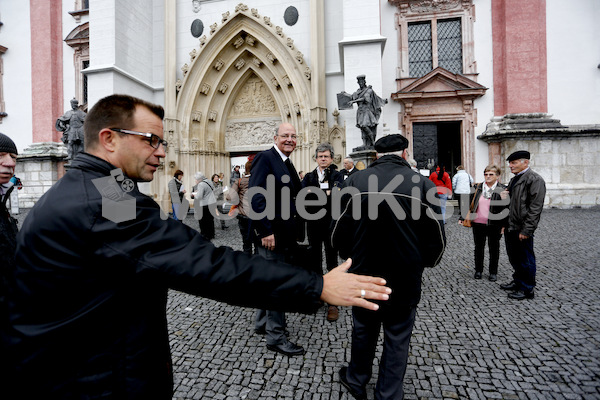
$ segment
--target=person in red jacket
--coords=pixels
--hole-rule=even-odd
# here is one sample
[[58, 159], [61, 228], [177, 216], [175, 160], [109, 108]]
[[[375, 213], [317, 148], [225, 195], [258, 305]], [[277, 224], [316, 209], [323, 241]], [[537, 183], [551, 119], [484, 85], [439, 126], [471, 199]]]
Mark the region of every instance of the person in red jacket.
[[437, 189], [437, 196], [440, 200], [441, 211], [444, 224], [446, 223], [445, 218], [446, 208], [446, 204], [447, 200], [452, 198], [452, 186], [451, 179], [448, 173], [447, 173], [443, 164], [437, 164], [435, 170], [435, 171], [430, 174], [429, 179], [436, 185]]

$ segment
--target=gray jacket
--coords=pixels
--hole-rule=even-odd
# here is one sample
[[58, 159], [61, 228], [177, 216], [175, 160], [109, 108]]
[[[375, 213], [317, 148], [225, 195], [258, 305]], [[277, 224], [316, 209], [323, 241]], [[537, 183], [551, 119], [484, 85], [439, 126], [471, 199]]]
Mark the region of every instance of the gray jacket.
[[546, 191], [545, 182], [542, 177], [530, 168], [514, 185], [510, 191], [510, 199], [508, 225], [509, 231], [518, 231], [522, 234], [531, 237], [536, 229], [540, 219], [543, 208]]

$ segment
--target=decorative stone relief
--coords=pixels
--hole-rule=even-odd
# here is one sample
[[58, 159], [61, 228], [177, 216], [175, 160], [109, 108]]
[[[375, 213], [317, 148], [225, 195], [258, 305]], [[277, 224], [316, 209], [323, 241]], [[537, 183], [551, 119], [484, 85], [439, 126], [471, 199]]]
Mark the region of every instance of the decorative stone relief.
[[196, 49], [194, 49], [189, 53], [190, 57], [190, 61], [193, 62], [197, 56], [197, 52]]
[[299, 103], [294, 103], [293, 108], [294, 106], [294, 110], [298, 116], [299, 114], [300, 116], [301, 112], [300, 108]]
[[286, 44], [289, 49], [290, 47], [290, 50], [294, 50], [294, 46], [293, 42], [294, 43], [293, 39], [289, 38], [288, 37]]
[[235, 47], [237, 49], [244, 44], [244, 39], [242, 37], [238, 37], [236, 41], [233, 44]]
[[224, 65], [224, 61], [221, 59], [217, 59], [215, 63], [214, 68], [218, 71], [220, 71]]
[[254, 46], [257, 39], [250, 35], [249, 34], [246, 38], [246, 43], [250, 46]]
[[182, 82], [181, 79], [179, 79], [176, 81], [175, 88], [176, 86], [176, 91], [178, 92], [180, 91], [182, 86]]
[[222, 92], [220, 93], [225, 94], [225, 92], [226, 92], [228, 88], [228, 84], [224, 82], [222, 82], [219, 88], [219, 92]]
[[272, 27], [274, 25], [271, 22], [269, 17], [265, 16], [264, 19], [264, 23], [268, 26]]
[[213, 23], [215, 24], [210, 25], [210, 33], [212, 36], [215, 32], [218, 26], [217, 23]]
[[284, 110], [284, 113], [288, 116], [292, 115], [291, 114], [289, 104], [288, 106], [287, 104], [283, 106]]
[[311, 80], [311, 69], [308, 67], [306, 67], [304, 71], [304, 73], [305, 77], [309, 80]]
[[251, 14], [256, 18], [260, 18], [260, 16], [257, 9], [256, 8], [252, 8], [251, 10]]
[[269, 121], [249, 122], [228, 122], [226, 128], [225, 139], [226, 149], [229, 150], [238, 147], [247, 147], [254, 148], [271, 145], [273, 141], [273, 137], [279, 123], [278, 121], [274, 120]]
[[302, 52], [298, 51], [296, 54], [296, 59], [301, 65], [304, 61]]
[[206, 41], [207, 40], [206, 35], [204, 35], [199, 38], [200, 45], [201, 47], [205, 45]]
[[235, 64], [235, 68], [238, 70], [240, 70], [245, 64], [245, 60], [243, 59], [239, 59]]
[[425, 12], [440, 11], [452, 9], [458, 7], [460, 3], [460, 0], [417, 0], [413, 2], [409, 2], [410, 7], [412, 12], [420, 13]]
[[208, 117], [210, 121], [216, 122], [217, 116], [218, 115], [216, 110], [211, 110], [209, 111], [209, 115]]
[[235, 100], [232, 107], [228, 118], [253, 117], [271, 115], [277, 115], [277, 106], [271, 92], [263, 81], [255, 76], [248, 79]]
[[274, 56], [274, 54], [270, 52], [266, 54], [266, 58], [273, 63], [276, 63], [274, 62], [278, 59]]
[[283, 82], [288, 86], [292, 86], [292, 83], [289, 77], [287, 76], [289, 75], [286, 75], [282, 77]]
[[201, 122], [202, 114], [202, 112], [198, 110], [196, 110], [192, 112], [192, 121], [197, 122]]
[[277, 34], [282, 37], [284, 36], [283, 30], [280, 26], [276, 26], [276, 28], [275, 29]]
[[213, 152], [215, 151], [215, 145], [214, 140], [210, 139], [207, 142], [207, 147], [208, 151]]
[[211, 86], [206, 83], [203, 83], [200, 90], [202, 94], [206, 95], [210, 92]]
[[262, 63], [263, 62], [259, 59], [255, 57], [252, 60], [253, 63], [258, 67], [260, 67]]
[[235, 8], [235, 12], [244, 12], [248, 10], [248, 6], [242, 3], [239, 3]]
[[230, 16], [230, 12], [228, 11], [222, 14], [222, 23], [224, 23], [228, 20]]
[[199, 12], [201, 7], [200, 0], [192, 0], [192, 5], [194, 14]]
[[192, 139], [191, 140], [191, 144], [190, 148], [192, 151], [196, 151], [200, 150], [199, 139], [195, 138], [194, 138]]
[[183, 75], [186, 76], [187, 72], [188, 74], [189, 68], [187, 63], [183, 65], [181, 69], [183, 71]]
[[271, 80], [272, 84], [277, 88], [280, 88], [280, 85], [277, 79], [278, 78], [273, 77]]

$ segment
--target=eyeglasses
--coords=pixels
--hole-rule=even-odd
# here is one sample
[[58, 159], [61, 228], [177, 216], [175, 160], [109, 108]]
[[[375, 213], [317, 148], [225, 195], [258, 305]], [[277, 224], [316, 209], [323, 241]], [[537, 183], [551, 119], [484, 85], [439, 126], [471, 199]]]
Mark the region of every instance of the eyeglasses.
[[276, 135], [284, 139], [289, 140], [287, 139], [297, 140], [297, 135]]
[[117, 128], [109, 128], [112, 130], [120, 133], [127, 134], [136, 135], [145, 137], [148, 141], [149, 145], [157, 150], [161, 143], [166, 150], [168, 142], [162, 139], [158, 136], [152, 133], [140, 132], [129, 130]]
[[493, 173], [486, 173], [483, 175], [488, 176], [494, 176], [497, 174]]

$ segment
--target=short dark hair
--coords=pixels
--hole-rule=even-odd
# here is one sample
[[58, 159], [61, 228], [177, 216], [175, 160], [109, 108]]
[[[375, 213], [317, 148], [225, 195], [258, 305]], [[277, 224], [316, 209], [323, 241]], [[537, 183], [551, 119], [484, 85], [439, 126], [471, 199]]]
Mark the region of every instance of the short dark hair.
[[98, 145], [99, 139], [98, 135], [101, 130], [107, 128], [111, 128], [132, 129], [134, 124], [134, 118], [136, 107], [140, 106], [145, 107], [155, 114], [162, 120], [164, 117], [164, 111], [163, 107], [132, 96], [119, 94], [115, 94], [100, 99], [91, 109], [86, 115], [84, 123], [84, 143], [86, 151], [94, 148]]
[[179, 170], [176, 170], [173, 176], [176, 178], [177, 177], [180, 175], [184, 175], [183, 171], [182, 171], [178, 169]]

